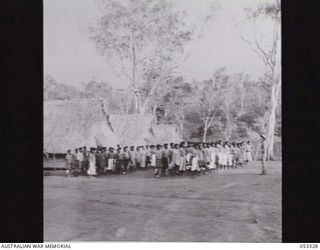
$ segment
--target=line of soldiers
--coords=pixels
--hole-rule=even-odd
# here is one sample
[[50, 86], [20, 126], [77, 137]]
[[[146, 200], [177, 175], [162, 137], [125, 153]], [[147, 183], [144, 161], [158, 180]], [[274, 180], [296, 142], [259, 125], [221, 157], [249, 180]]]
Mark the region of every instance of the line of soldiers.
[[145, 170], [150, 168], [154, 169], [154, 176], [157, 178], [164, 176], [184, 175], [185, 174], [193, 176], [230, 168], [242, 167], [246, 163], [252, 160], [250, 141], [238, 143], [232, 142], [220, 141], [218, 142], [204, 143], [182, 142], [178, 144], [173, 143], [165, 144], [138, 146], [125, 146], [122, 148], [119, 144], [117, 148], [109, 147], [103, 147], [91, 148], [87, 150], [86, 146], [75, 149], [74, 154], [69, 149], [66, 156], [67, 170], [67, 175], [77, 176], [80, 175], [87, 175], [92, 176], [114, 174], [126, 174], [137, 169]]

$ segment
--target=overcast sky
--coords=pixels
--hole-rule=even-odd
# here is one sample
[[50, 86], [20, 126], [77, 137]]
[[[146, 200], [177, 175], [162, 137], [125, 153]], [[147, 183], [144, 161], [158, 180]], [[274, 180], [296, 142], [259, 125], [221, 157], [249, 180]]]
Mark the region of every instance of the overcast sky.
[[[263, 75], [264, 68], [260, 60], [248, 46], [239, 38], [239, 29], [235, 28], [235, 24], [239, 26], [242, 33], [249, 34], [254, 27], [258, 35], [268, 37], [272, 31], [272, 26], [267, 22], [259, 26], [247, 26], [242, 30], [242, 24], [245, 20], [243, 8], [248, 7], [254, 7], [261, 2], [266, 2], [270, 0], [173, 0], [177, 9], [188, 11], [187, 24], [199, 26], [201, 36], [186, 46], [185, 52], [190, 56], [179, 68], [179, 72], [188, 80], [196, 79], [201, 80], [209, 78], [217, 67], [226, 66], [230, 73], [243, 72], [249, 74], [253, 79]], [[96, 51], [93, 43], [89, 40], [88, 31], [88, 25], [95, 22], [101, 15], [95, 0], [44, 0], [44, 75], [49, 74], [60, 82], [67, 84], [78, 85], [81, 81], [86, 82], [94, 78], [98, 81], [106, 81], [116, 86], [122, 87], [113, 74], [109, 70], [103, 59]], [[204, 18], [210, 11], [209, 5], [214, 2], [219, 3], [220, 7], [215, 10], [213, 19], [205, 23]]]

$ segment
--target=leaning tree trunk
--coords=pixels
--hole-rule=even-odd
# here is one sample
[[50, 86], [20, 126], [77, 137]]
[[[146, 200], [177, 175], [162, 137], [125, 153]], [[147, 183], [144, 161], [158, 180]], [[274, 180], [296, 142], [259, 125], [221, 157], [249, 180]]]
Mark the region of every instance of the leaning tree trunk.
[[274, 158], [274, 138], [276, 123], [276, 112], [278, 104], [278, 100], [279, 92], [280, 85], [276, 84], [275, 83], [272, 87], [271, 94], [271, 107], [268, 120], [267, 142], [267, 160], [273, 160]]

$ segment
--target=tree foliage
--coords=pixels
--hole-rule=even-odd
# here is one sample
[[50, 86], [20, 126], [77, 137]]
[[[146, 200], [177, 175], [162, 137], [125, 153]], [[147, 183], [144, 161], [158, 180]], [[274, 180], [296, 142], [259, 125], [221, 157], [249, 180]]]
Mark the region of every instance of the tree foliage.
[[280, 25], [281, 17], [281, 11], [280, 0], [275, 0], [271, 3], [260, 4], [256, 10], [246, 9], [248, 16], [248, 20], [256, 22], [257, 20], [268, 19], [273, 23], [273, 32], [270, 38], [269, 46], [267, 46], [260, 40], [255, 37], [254, 39], [249, 39], [243, 36], [241, 37], [243, 41], [247, 43], [254, 52], [259, 56], [265, 67], [265, 73], [262, 79], [269, 93], [269, 98], [268, 102], [270, 105], [267, 113], [264, 117], [263, 124], [263, 130], [266, 134], [268, 144], [267, 149], [267, 159], [272, 159], [274, 154], [275, 135], [277, 130], [277, 111], [281, 100], [280, 96], [281, 90], [281, 57], [280, 53], [281, 49]]
[[212, 140], [231, 140], [235, 141], [250, 140], [256, 143], [259, 139], [259, 133], [266, 133], [269, 144], [269, 155], [273, 154], [274, 136], [281, 137], [281, 116], [280, 93], [281, 89], [280, 54], [280, 1], [276, 0], [272, 3], [260, 4], [256, 10], [246, 9], [249, 22], [267, 18], [275, 23], [269, 46], [255, 38], [241, 37], [259, 57], [265, 66], [265, 74], [257, 80], [252, 80], [249, 75], [242, 73], [229, 74], [226, 67], [221, 67], [212, 72], [212, 76], [205, 80], [186, 81], [183, 76], [176, 71], [185, 54], [184, 47], [192, 38], [193, 32], [186, 28], [184, 21], [186, 13], [173, 10], [173, 3], [166, 0], [125, 0], [121, 1], [111, 0], [103, 0], [101, 4], [102, 16], [96, 23], [90, 26], [90, 36], [97, 50], [105, 59], [108, 66], [124, 84], [125, 88], [119, 89], [106, 82], [98, 82], [94, 80], [81, 84], [79, 88], [57, 82], [54, 78], [47, 76], [44, 83], [45, 100], [92, 99], [105, 99], [112, 113], [128, 114], [133, 113], [153, 114], [157, 119], [157, 123], [172, 124], [177, 125], [183, 138], [187, 140], [207, 141]]
[[113, 70], [116, 76], [130, 88], [135, 95], [136, 113], [144, 113], [148, 111], [150, 98], [154, 94], [161, 84], [165, 83], [177, 67], [177, 58], [183, 54], [184, 44], [191, 39], [191, 31], [185, 29], [183, 18], [186, 13], [174, 11], [172, 3], [165, 0], [148, 0], [126, 1], [104, 0], [101, 5], [104, 15], [100, 18], [96, 24], [90, 27], [91, 33], [91, 38], [97, 49], [106, 60], [108, 64]]

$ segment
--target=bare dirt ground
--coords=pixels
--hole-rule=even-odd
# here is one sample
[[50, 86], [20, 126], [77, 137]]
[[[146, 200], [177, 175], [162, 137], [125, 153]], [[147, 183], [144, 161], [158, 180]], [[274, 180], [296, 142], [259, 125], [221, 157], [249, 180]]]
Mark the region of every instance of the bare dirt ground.
[[269, 174], [265, 176], [259, 176], [260, 164], [254, 161], [244, 168], [233, 169], [197, 177], [193, 179], [189, 177], [169, 177], [154, 179], [152, 170], [146, 171], [139, 171], [123, 176], [109, 176], [101, 178], [78, 177], [78, 178], [53, 175], [44, 176], [44, 241], [179, 241], [236, 242], [281, 242], [281, 162], [270, 162], [267, 169]]

